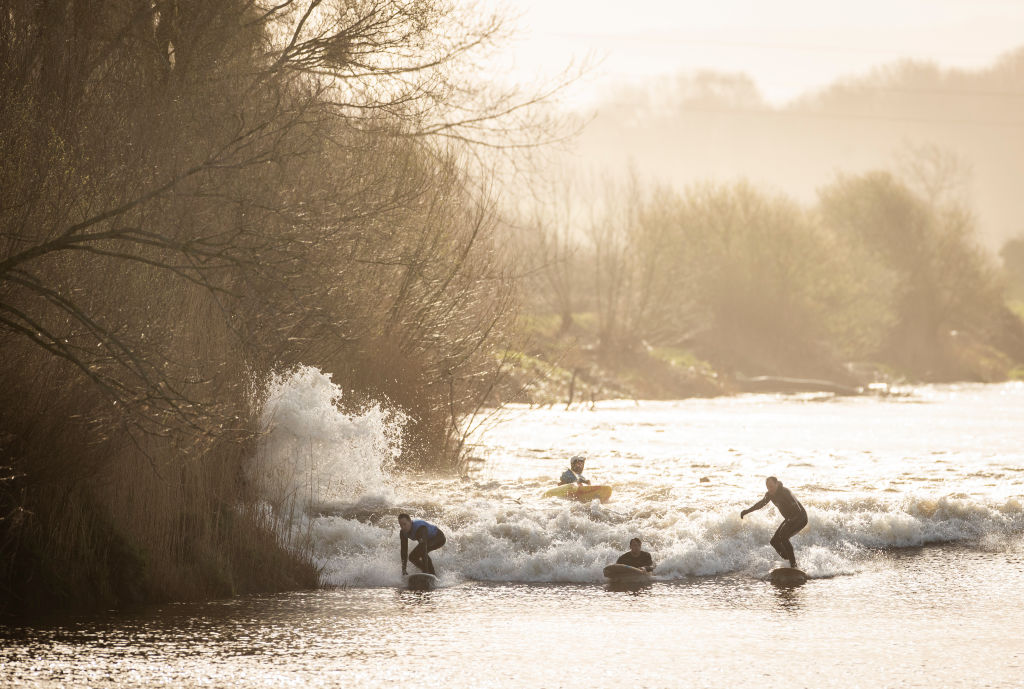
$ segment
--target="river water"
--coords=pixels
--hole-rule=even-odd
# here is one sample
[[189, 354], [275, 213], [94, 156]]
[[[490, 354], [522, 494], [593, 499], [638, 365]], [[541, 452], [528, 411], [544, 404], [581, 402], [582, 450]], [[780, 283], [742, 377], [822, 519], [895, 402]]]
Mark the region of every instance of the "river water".
[[[474, 436], [477, 467], [469, 479], [416, 477], [393, 473], [402, 419], [377, 407], [345, 416], [333, 404], [341, 392], [313, 368], [272, 384], [266, 411], [267, 439], [251, 473], [264, 482], [269, 510], [292, 509], [281, 537], [311, 546], [326, 585], [323, 590], [192, 604], [0, 627], [0, 683], [13, 686], [410, 687], [733, 687], [755, 684], [808, 687], [1020, 687], [1024, 678], [1024, 384], [919, 387], [891, 397], [753, 396], [671, 402], [611, 402], [568, 410], [509, 408], [492, 418]], [[762, 497], [766, 475], [777, 475], [809, 509], [809, 527], [793, 539], [800, 567], [812, 577], [804, 586], [779, 589], [765, 580], [771, 569], [784, 564], [767, 543], [781, 518], [771, 506], [740, 520], [739, 511]], [[430, 520], [446, 532], [449, 543], [433, 556], [443, 585], [430, 593], [403, 589], [395, 517], [400, 510]], [[615, 488], [607, 505], [541, 498], [574, 454], [586, 454], [589, 479]], [[658, 563], [651, 585], [626, 591], [607, 586], [600, 574], [637, 534]]]

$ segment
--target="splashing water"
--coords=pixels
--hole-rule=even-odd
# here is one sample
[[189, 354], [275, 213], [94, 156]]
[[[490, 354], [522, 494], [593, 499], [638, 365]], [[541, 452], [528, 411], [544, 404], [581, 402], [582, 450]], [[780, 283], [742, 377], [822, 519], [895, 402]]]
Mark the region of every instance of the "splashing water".
[[[400, 419], [377, 407], [348, 415], [339, 410], [340, 390], [316, 369], [298, 369], [267, 384], [263, 442], [249, 473], [264, 488], [269, 510], [296, 510], [309, 555], [322, 567], [328, 590], [232, 599], [194, 606], [163, 606], [136, 616], [116, 615], [0, 633], [0, 684], [43, 687], [226, 686], [261, 689], [286, 685], [383, 687], [435, 684], [461, 689], [484, 686], [584, 688], [628, 681], [641, 686], [735, 687], [750, 683], [842, 689], [852, 686], [1019, 688], [1024, 654], [1019, 629], [1024, 607], [1017, 592], [1024, 584], [1024, 462], [1019, 425], [1024, 416], [1024, 385], [920, 387], [905, 399], [806, 399], [760, 395], [710, 400], [600, 404], [594, 409], [506, 409], [503, 424], [472, 440], [487, 459], [469, 480], [390, 474], [399, 447]], [[781, 519], [771, 506], [739, 520], [739, 512], [761, 496], [766, 474], [778, 475], [808, 509], [810, 525], [793, 539], [800, 566], [816, 579], [803, 587], [779, 589], [762, 579], [781, 562], [767, 542]], [[371, 590], [400, 581], [396, 512], [406, 511], [440, 525], [450, 540], [433, 558], [444, 585], [434, 592]], [[612, 502], [587, 504], [541, 497], [579, 447], [589, 454], [587, 477], [616, 486]], [[602, 586], [601, 568], [639, 534], [656, 559], [655, 581], [637, 592]], [[542, 586], [476, 582], [546, 582]]]
[[[816, 578], [855, 573], [864, 560], [885, 549], [964, 541], [994, 548], [1024, 533], [1024, 475], [1012, 460], [1017, 444], [1004, 433], [1024, 406], [1024, 391], [1014, 386], [956, 393], [922, 389], [913, 401], [837, 400], [820, 403], [764, 396], [673, 403], [613, 404], [592, 411], [508, 410], [506, 424], [483, 440], [491, 460], [474, 480], [414, 477], [390, 478], [400, 447], [401, 418], [376, 406], [352, 417], [338, 410], [339, 389], [319, 370], [304, 367], [270, 382], [263, 416], [264, 442], [252, 470], [260, 472], [268, 502], [292, 520], [285, 534], [301, 532], [327, 586], [380, 586], [400, 583], [396, 513], [406, 511], [440, 525], [450, 540], [433, 558], [446, 585], [465, 580], [504, 582], [596, 582], [633, 535], [641, 535], [657, 560], [656, 578], [666, 580], [744, 572], [759, 578], [781, 562], [767, 543], [781, 520], [771, 506], [740, 521], [738, 512], [762, 495], [764, 474], [779, 473], [809, 510], [809, 527], [793, 539], [801, 567]], [[539, 497], [565, 467], [560, 446], [575, 447], [584, 442], [592, 457], [586, 472], [594, 482], [615, 484], [613, 502], [584, 504]], [[1004, 406], [1002, 414], [979, 412], [976, 394], [986, 394]], [[937, 430], [936, 416], [950, 419]], [[980, 448], [974, 434], [988, 438]]]
[[330, 375], [310, 366], [303, 366], [286, 373], [272, 376], [266, 385], [259, 425], [261, 436], [257, 453], [248, 466], [248, 476], [258, 487], [283, 539], [298, 546], [302, 535], [317, 531], [318, 513], [354, 503], [391, 503], [393, 492], [390, 476], [401, 450], [401, 434], [405, 417], [376, 403], [355, 414], [347, 414], [339, 407], [343, 392], [331, 379]]

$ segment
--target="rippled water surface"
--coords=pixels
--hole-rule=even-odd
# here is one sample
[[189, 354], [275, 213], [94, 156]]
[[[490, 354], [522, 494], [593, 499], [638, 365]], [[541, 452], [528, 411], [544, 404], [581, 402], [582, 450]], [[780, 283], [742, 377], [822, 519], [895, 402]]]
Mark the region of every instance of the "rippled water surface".
[[[390, 479], [387, 415], [331, 418], [329, 385], [318, 398], [307, 379], [299, 390], [282, 390], [277, 429], [262, 464], [293, 472], [310, 499], [297, 530], [311, 537], [330, 589], [0, 627], [0, 683], [17, 686], [429, 686], [452, 687], [733, 687], [761, 684], [808, 687], [1018, 687], [1024, 681], [1024, 385], [921, 388], [897, 398], [751, 397], [666, 403], [610, 403], [593, 410], [507, 410], [502, 423], [476, 439], [483, 463], [471, 479]], [[801, 565], [813, 578], [800, 588], [776, 588], [764, 579], [780, 561], [767, 543], [780, 518], [770, 507], [740, 521], [737, 511], [760, 498], [765, 474], [777, 474], [807, 506], [811, 523], [794, 541]], [[429, 593], [402, 590], [394, 515], [403, 509], [443, 527], [450, 541], [435, 557], [443, 587]], [[616, 486], [612, 502], [585, 504], [539, 497], [563, 468], [568, 454], [587, 453], [590, 478]], [[652, 584], [635, 590], [611, 590], [600, 574], [638, 533], [658, 562]], [[301, 438], [308, 454], [295, 464]]]

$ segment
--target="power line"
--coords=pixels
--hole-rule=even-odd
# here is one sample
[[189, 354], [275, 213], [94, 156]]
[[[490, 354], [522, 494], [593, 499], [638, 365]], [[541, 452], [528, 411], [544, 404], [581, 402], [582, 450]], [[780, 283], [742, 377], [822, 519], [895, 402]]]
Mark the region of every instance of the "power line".
[[[801, 52], [816, 52], [873, 55], [885, 55], [912, 58], [905, 49], [868, 49], [831, 45], [794, 44], [790, 43], [769, 43], [753, 41], [728, 41], [708, 39], [694, 39], [655, 34], [641, 34], [591, 33], [559, 31], [555, 32], [541, 32], [542, 35], [565, 39], [596, 39], [613, 42], [670, 44], [674, 46], [684, 46], [695, 45], [740, 48], [755, 48]], [[993, 56], [989, 53], [947, 54], [935, 56], [928, 59], [957, 59], [990, 60]]]
[[862, 82], [854, 81], [847, 83], [837, 81], [816, 92], [821, 95], [827, 95], [830, 91], [845, 90], [851, 90], [865, 92], [894, 93], [916, 95], [921, 94], [955, 96], [986, 96], [1016, 98], [1024, 98], [1024, 92], [1015, 91], [969, 90], [915, 88], [876, 87]]
[[678, 110], [678, 114], [701, 112], [713, 114], [729, 114], [740, 115], [821, 119], [880, 121], [927, 124], [1002, 127], [1019, 128], [1024, 127], [1024, 121], [965, 119], [943, 119], [907, 116], [872, 115], [868, 114], [813, 112], [803, 112], [791, 110], [744, 108], [729, 108], [695, 107], [682, 104]]

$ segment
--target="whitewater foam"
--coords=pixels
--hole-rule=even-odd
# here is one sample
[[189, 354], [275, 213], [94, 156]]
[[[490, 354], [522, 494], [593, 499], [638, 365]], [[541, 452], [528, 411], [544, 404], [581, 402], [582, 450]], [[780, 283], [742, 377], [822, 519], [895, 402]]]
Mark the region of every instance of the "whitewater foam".
[[[408, 509], [438, 524], [448, 534], [448, 544], [432, 556], [441, 575], [457, 573], [457, 579], [497, 582], [602, 582], [602, 569], [626, 550], [629, 538], [640, 534], [656, 559], [655, 579], [672, 580], [740, 572], [760, 577], [782, 562], [768, 543], [781, 519], [767, 511], [739, 520], [739, 504], [724, 510], [669, 514], [651, 504], [631, 514], [619, 514], [599, 505], [556, 501], [553, 505], [492, 502], [480, 497], [462, 501], [440, 497], [453, 487], [436, 490], [434, 500], [420, 502]], [[1016, 500], [997, 505], [965, 499], [920, 496], [891, 504], [873, 497], [808, 503], [809, 527], [793, 539], [802, 568], [816, 578], [856, 572], [860, 561], [886, 549], [965, 541], [992, 548], [1024, 532], [1024, 512]], [[344, 516], [323, 516], [316, 530], [318, 559], [327, 585], [372, 586], [399, 582], [398, 531], [392, 515], [381, 515], [358, 525]]]
[[[317, 526], [309, 521], [318, 513], [335, 511], [345, 504], [390, 504], [394, 491], [390, 477], [401, 451], [401, 433], [405, 419], [401, 414], [378, 404], [368, 406], [357, 413], [346, 413], [339, 407], [344, 391], [331, 380], [330, 375], [310, 366], [300, 366], [288, 372], [272, 376], [263, 390], [262, 411], [259, 420], [260, 438], [256, 454], [247, 466], [247, 476], [259, 489], [283, 539], [296, 547], [309, 531], [317, 532]], [[321, 545], [314, 543], [313, 548], [318, 551]]]
[[[654, 466], [633, 454], [617, 453], [619, 476], [613, 503], [581, 503], [539, 497], [552, 478], [541, 474], [491, 476], [476, 482], [447, 479], [391, 478], [401, 445], [402, 417], [376, 405], [350, 415], [340, 409], [341, 390], [325, 373], [304, 366], [268, 382], [261, 421], [263, 440], [248, 474], [261, 485], [271, 510], [288, 516], [281, 536], [290, 543], [302, 542], [329, 586], [386, 586], [401, 583], [397, 513], [404, 511], [437, 524], [449, 536], [447, 545], [432, 555], [444, 586], [466, 580], [497, 582], [600, 582], [603, 568], [626, 550], [629, 539], [639, 534], [656, 559], [655, 579], [672, 580], [737, 573], [761, 576], [782, 563], [768, 542], [781, 520], [772, 506], [739, 520], [739, 511], [757, 497], [756, 489], [771, 458], [735, 460], [729, 443], [714, 451], [691, 443], [692, 458], [663, 458]], [[900, 479], [907, 487], [890, 493], [897, 476], [881, 480], [866, 472], [879, 471], [879, 454], [806, 450], [791, 483], [809, 511], [809, 526], [793, 539], [800, 566], [814, 578], [853, 573], [882, 550], [942, 543], [967, 543], [990, 549], [1008, 547], [1024, 533], [1024, 512], [1019, 495], [1001, 499], [974, 493], [942, 493], [923, 459], [907, 458], [901, 441]], [[706, 483], [672, 471], [692, 464], [712, 479]], [[671, 428], [681, 411], [663, 408], [665, 428]], [[565, 422], [574, 430], [588, 417], [565, 416]], [[974, 450], [962, 456], [981, 466], [983, 460]], [[557, 453], [545, 449], [545, 473]], [[846, 473], [853, 467], [862, 473], [849, 478]], [[662, 439], [648, 447], [663, 448]]]

